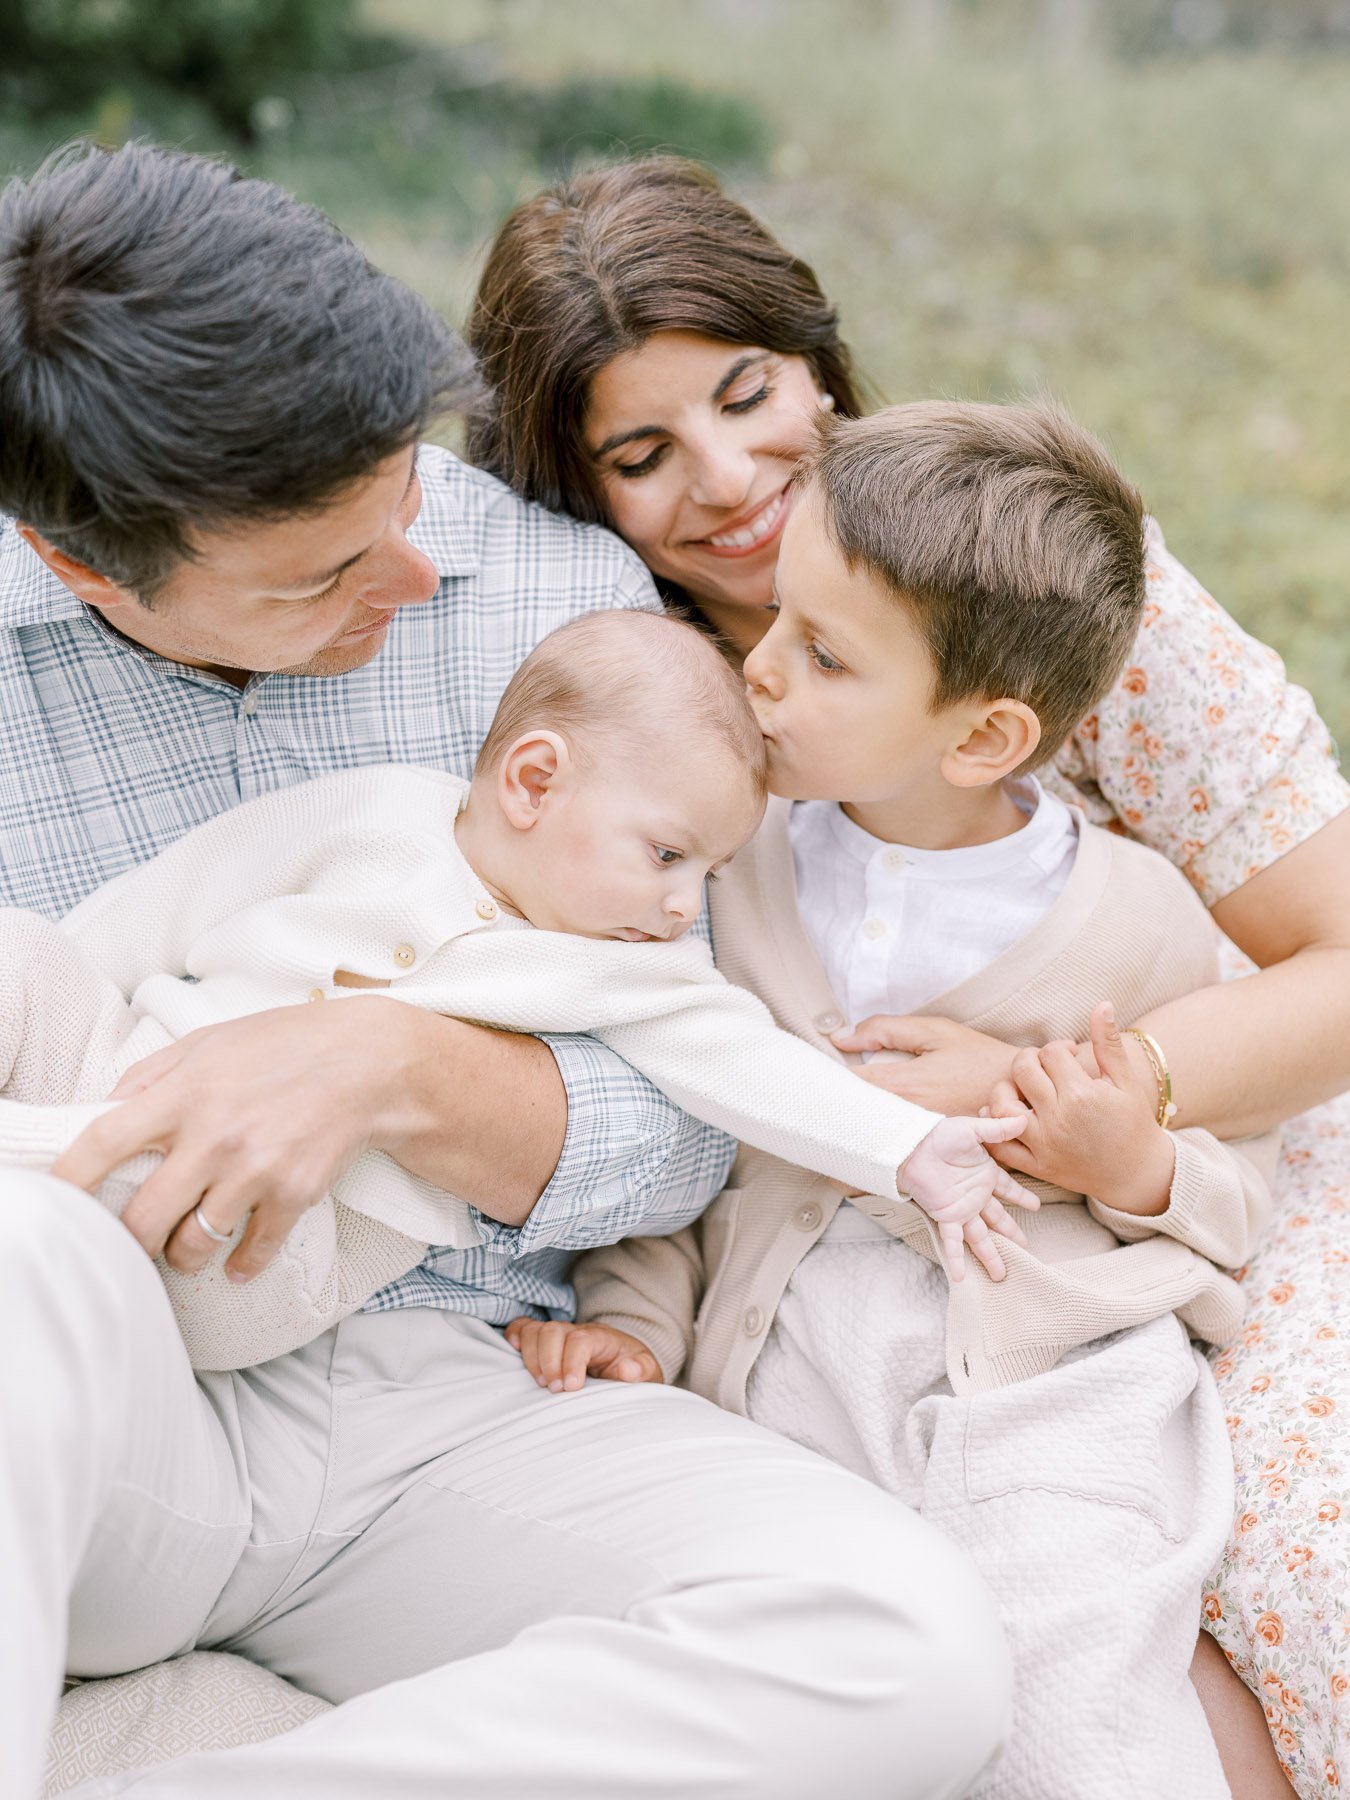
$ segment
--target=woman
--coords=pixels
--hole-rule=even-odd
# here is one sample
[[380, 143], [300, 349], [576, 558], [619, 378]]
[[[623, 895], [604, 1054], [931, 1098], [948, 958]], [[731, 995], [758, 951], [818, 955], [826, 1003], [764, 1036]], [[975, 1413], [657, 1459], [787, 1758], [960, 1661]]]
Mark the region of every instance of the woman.
[[[816, 278], [698, 168], [659, 159], [584, 175], [525, 203], [504, 225], [488, 258], [468, 333], [491, 390], [470, 428], [470, 454], [533, 499], [612, 526], [643, 556], [668, 601], [687, 608], [743, 657], [768, 627], [778, 543], [791, 501], [790, 479], [819, 409], [863, 410], [850, 358]], [[1277, 656], [1242, 633], [1167, 551], [1156, 525], [1149, 528], [1150, 605], [1132, 656], [1113, 693], [1061, 748], [1051, 782], [1097, 819], [1149, 842], [1188, 874], [1221, 927], [1261, 972], [1161, 1008], [1143, 1023], [1165, 1051], [1166, 1072], [1131, 1038], [1140, 1090], [1154, 1098], [1169, 1076], [1180, 1119], [1242, 1136], [1309, 1109], [1350, 1087], [1350, 1048], [1343, 1026], [1350, 994], [1350, 930], [1341, 896], [1350, 880], [1350, 794], [1308, 695], [1286, 684]], [[1194, 1673], [1239, 1798], [1285, 1793], [1280, 1765], [1304, 1800], [1332, 1791], [1350, 1669], [1343, 1620], [1350, 1560], [1336, 1542], [1346, 1490], [1345, 1399], [1336, 1393], [1337, 1306], [1350, 1108], [1324, 1105], [1288, 1130], [1278, 1223], [1246, 1277], [1252, 1310], [1240, 1341], [1215, 1361], [1234, 1436], [1239, 1502], [1235, 1534], [1207, 1597]], [[1010, 1048], [942, 1020], [886, 1021], [885, 1042], [915, 1054], [872, 1071], [907, 1097], [950, 1111], [976, 1108], [1010, 1069]], [[1263, 1705], [1264, 1719], [1214, 1648], [1215, 1640]], [[877, 1030], [837, 1040], [845, 1050], [876, 1047]]]

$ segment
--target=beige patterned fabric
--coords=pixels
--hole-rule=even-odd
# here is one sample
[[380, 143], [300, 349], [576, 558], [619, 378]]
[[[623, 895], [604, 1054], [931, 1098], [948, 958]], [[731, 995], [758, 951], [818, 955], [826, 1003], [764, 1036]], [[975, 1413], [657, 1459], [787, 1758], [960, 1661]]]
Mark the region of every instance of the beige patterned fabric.
[[195, 1651], [182, 1657], [120, 1676], [76, 1684], [62, 1698], [51, 1740], [42, 1800], [67, 1792], [83, 1782], [201, 1750], [221, 1749], [255, 1743], [288, 1730], [328, 1710], [327, 1702], [302, 1692], [261, 1667], [234, 1655]]

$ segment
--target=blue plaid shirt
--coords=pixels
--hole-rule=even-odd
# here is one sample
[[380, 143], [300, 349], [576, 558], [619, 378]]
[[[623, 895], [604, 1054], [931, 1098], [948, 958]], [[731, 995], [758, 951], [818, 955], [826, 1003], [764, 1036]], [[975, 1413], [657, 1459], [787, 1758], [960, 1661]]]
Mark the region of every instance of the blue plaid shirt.
[[[242, 690], [217, 677], [159, 657], [117, 635], [53, 576], [7, 521], [0, 517], [0, 903], [60, 917], [96, 886], [157, 853], [195, 825], [259, 793], [340, 769], [387, 761], [425, 765], [467, 776], [507, 680], [532, 647], [558, 624], [597, 607], [658, 605], [646, 569], [614, 535], [527, 504], [495, 479], [430, 445], [418, 457], [424, 500], [409, 537], [436, 565], [442, 580], [433, 601], [397, 611], [381, 652], [366, 666], [338, 678], [255, 675]], [[575, 1252], [629, 1235], [671, 1233], [697, 1214], [721, 1185], [732, 1153], [727, 1138], [691, 1120], [613, 1053], [589, 1037], [548, 1038], [569, 1094], [566, 1138], [555, 1174], [524, 1226], [512, 1229], [478, 1214], [480, 1245], [471, 1250], [438, 1250], [368, 1303], [370, 1311], [431, 1304], [503, 1323], [520, 1311], [570, 1317], [574, 1301], [566, 1273]]]

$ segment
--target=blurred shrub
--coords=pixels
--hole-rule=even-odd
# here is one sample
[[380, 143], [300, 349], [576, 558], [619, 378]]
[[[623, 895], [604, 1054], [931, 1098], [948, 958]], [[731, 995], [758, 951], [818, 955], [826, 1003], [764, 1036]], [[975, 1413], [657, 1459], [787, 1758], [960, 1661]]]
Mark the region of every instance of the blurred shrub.
[[248, 142], [254, 134], [253, 108], [288, 71], [341, 65], [349, 56], [354, 37], [355, 0], [93, 0], [0, 0], [0, 43], [3, 47], [4, 97], [17, 109], [36, 116], [92, 104], [111, 89], [152, 96], [156, 88], [201, 105], [233, 138]]

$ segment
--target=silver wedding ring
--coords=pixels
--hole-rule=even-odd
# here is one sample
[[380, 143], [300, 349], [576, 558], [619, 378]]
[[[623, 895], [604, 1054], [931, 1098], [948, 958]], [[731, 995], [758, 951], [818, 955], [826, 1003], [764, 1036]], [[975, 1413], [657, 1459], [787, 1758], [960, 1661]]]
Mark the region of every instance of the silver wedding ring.
[[232, 1241], [232, 1233], [223, 1233], [214, 1228], [205, 1217], [202, 1207], [198, 1205], [194, 1210], [193, 1216], [201, 1231], [213, 1241], [220, 1244], [225, 1244]]

